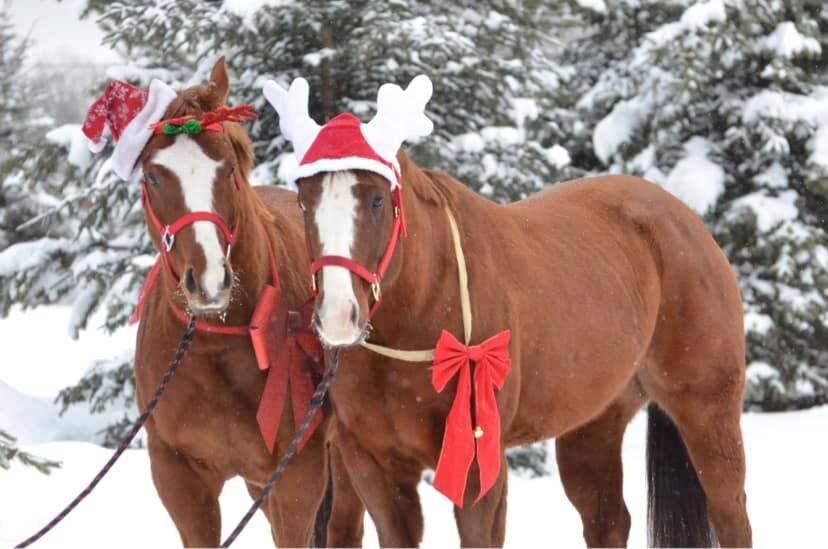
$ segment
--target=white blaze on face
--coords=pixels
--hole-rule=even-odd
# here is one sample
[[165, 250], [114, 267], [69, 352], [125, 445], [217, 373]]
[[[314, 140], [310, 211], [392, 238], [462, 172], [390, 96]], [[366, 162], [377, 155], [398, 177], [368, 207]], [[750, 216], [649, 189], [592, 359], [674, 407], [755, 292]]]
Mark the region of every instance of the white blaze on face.
[[[314, 220], [316, 224], [321, 248], [321, 255], [336, 255], [350, 258], [355, 236], [355, 219], [357, 208], [357, 200], [353, 193], [353, 188], [358, 182], [352, 171], [328, 173], [322, 179], [322, 191], [315, 213]], [[331, 346], [352, 344], [360, 336], [361, 330], [352, 320], [352, 312], [357, 305], [352, 283], [350, 271], [342, 267], [334, 266], [326, 266], [321, 269], [323, 300], [317, 313], [320, 323], [320, 335]]]
[[[206, 155], [198, 144], [188, 136], [179, 135], [171, 146], [158, 150], [152, 161], [166, 168], [176, 175], [179, 180], [183, 194], [185, 205], [189, 212], [198, 211], [214, 212], [213, 203], [213, 187], [216, 173], [221, 164]], [[202, 248], [206, 263], [200, 286], [208, 298], [219, 296], [222, 291], [225, 274], [225, 254], [220, 242], [217, 228], [212, 222], [198, 221], [192, 225], [196, 243]]]

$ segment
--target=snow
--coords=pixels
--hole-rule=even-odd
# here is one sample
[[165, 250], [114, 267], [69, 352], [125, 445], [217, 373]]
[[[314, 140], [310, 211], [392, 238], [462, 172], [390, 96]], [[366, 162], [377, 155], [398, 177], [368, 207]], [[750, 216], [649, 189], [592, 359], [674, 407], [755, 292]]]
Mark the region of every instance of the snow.
[[798, 194], [793, 190], [782, 191], [778, 196], [770, 196], [764, 191], [758, 191], [741, 197], [733, 202], [734, 210], [747, 208], [755, 215], [759, 231], [765, 232], [770, 230], [782, 222], [796, 219], [798, 212], [796, 205]]
[[[43, 306], [25, 311], [16, 306], [12, 308], [8, 317], [0, 320], [0, 330], [4, 359], [0, 361], [0, 381], [27, 395], [51, 399], [64, 387], [74, 384], [83, 374], [94, 360], [110, 358], [121, 355], [124, 350], [133, 347], [137, 331], [137, 326], [124, 327], [111, 335], [95, 329], [84, 330], [77, 339], [72, 339], [67, 330], [72, 314], [72, 307], [61, 305], [57, 306]], [[104, 321], [104, 312], [99, 312], [90, 319], [90, 326], [98, 326]], [[48, 334], [48, 343], [44, 344], [41, 334]], [[13, 434], [21, 436], [25, 433], [15, 433], [13, 428]]]
[[650, 51], [674, 40], [683, 33], [704, 28], [713, 23], [720, 23], [726, 21], [726, 14], [723, 0], [711, 0], [707, 2], [697, 2], [686, 9], [679, 20], [662, 26], [646, 35], [642, 44], [638, 49], [634, 57], [640, 61]]
[[819, 41], [813, 38], [802, 35], [798, 30], [793, 22], [787, 21], [779, 24], [773, 32], [762, 40], [760, 46], [763, 50], [774, 52], [777, 56], [789, 59], [802, 55], [815, 56], [821, 55], [821, 47]]
[[631, 99], [618, 102], [613, 108], [611, 112], [596, 125], [593, 135], [593, 147], [597, 156], [605, 165], [609, 163], [620, 147], [630, 139], [638, 128], [646, 119], [653, 107], [650, 103], [639, 96]]
[[758, 382], [762, 380], [777, 379], [779, 376], [779, 372], [767, 363], [762, 361], [754, 361], [747, 366], [746, 373], [746, 378], [755, 382]]
[[545, 150], [547, 157], [551, 164], [552, 164], [558, 168], [564, 167], [570, 164], [571, 158], [568, 150], [557, 144]]
[[256, 30], [256, 15], [259, 10], [266, 7], [275, 7], [286, 6], [294, 3], [294, 0], [225, 0], [222, 5], [222, 9], [241, 17], [246, 27], [251, 30]]
[[71, 245], [71, 241], [67, 239], [60, 239], [44, 238], [39, 240], [17, 243], [0, 252], [0, 277], [9, 277], [20, 271], [40, 266], [48, 261], [50, 255]]
[[744, 325], [746, 333], [750, 331], [764, 335], [773, 325], [773, 320], [768, 315], [756, 312], [745, 312]]
[[707, 2], [699, 2], [692, 5], [685, 10], [680, 19], [680, 23], [687, 29], [698, 29], [709, 25], [712, 23], [718, 23], [726, 21], [726, 14], [723, 0], [711, 0]]
[[536, 119], [540, 114], [540, 108], [537, 102], [534, 98], [514, 98], [512, 101], [512, 117], [518, 127], [522, 129], [527, 121]]
[[293, 4], [292, 0], [225, 0], [222, 6], [222, 8], [235, 14], [245, 18], [255, 15], [257, 11], [265, 7], [278, 7]]
[[67, 159], [69, 163], [84, 171], [88, 167], [92, 156], [87, 144], [88, 140], [83, 133], [79, 124], [67, 124], [49, 131], [45, 136], [47, 141], [63, 147], [68, 151]]
[[809, 96], [773, 90], [763, 90], [747, 100], [743, 108], [742, 115], [743, 121], [748, 124], [758, 124], [765, 120], [778, 120], [789, 124], [804, 123], [817, 129], [807, 145], [810, 152], [809, 163], [828, 171], [828, 87], [819, 87]]
[[690, 139], [685, 145], [686, 156], [673, 167], [663, 185], [671, 193], [683, 201], [695, 211], [701, 215], [705, 214], [716, 202], [724, 190], [724, 183], [725, 175], [723, 169], [706, 156], [711, 144], [705, 139], [697, 136]]
[[[33, 388], [42, 392], [60, 387], [53, 377], [70, 369], [75, 379], [81, 375], [76, 363], [86, 363], [89, 355], [103, 355], [117, 343], [94, 337], [70, 343], [57, 338], [48, 345], [33, 346], [35, 325], [54, 335], [54, 326], [66, 322], [68, 311], [65, 307], [47, 307], [25, 312], [16, 309], [0, 326], [7, 357], [26, 357], [24, 370], [16, 360], [0, 362], [0, 425], [20, 437], [22, 449], [45, 458], [61, 461], [64, 466], [47, 476], [15, 462], [9, 470], [0, 470], [0, 548], [8, 547], [34, 532], [81, 490], [110, 455], [110, 450], [78, 440], [89, 434], [95, 426], [81, 421], [81, 431], [72, 431], [72, 417], [56, 420], [49, 399], [22, 394]], [[772, 414], [745, 414], [742, 421], [747, 459], [747, 498], [756, 546], [811, 546], [823, 536], [824, 508], [821, 501], [828, 488], [828, 477], [819, 473], [828, 459], [828, 438], [816, 436], [828, 422], [828, 406], [803, 411]], [[146, 450], [130, 449], [90, 497], [40, 543], [38, 547], [108, 546], [116, 544], [120, 547], [177, 546], [181, 541], [153, 486]], [[510, 473], [506, 547], [537, 546], [540, 541], [566, 547], [583, 547], [580, 518], [564, 495], [554, 460], [554, 445], [550, 445], [550, 476], [531, 480]], [[631, 546], [644, 546], [646, 517], [644, 458], [646, 422], [644, 414], [639, 414], [628, 428], [623, 447], [625, 499], [632, 515]], [[424, 481], [419, 487], [425, 518], [424, 547], [457, 546], [459, 542], [450, 503]], [[223, 534], [227, 535], [251, 503], [241, 479], [234, 479], [227, 484], [221, 496]], [[271, 546], [270, 530], [263, 516], [258, 513], [234, 547]], [[777, 373], [770, 366], [753, 362], [748, 375], [762, 377]], [[376, 531], [367, 517], [365, 547], [377, 547]], [[131, 335], [126, 330], [116, 333], [115, 340]]]
[[606, 14], [608, 9], [604, 0], [576, 0], [577, 4], [582, 7], [600, 14]]
[[776, 188], [780, 189], [788, 187], [788, 177], [784, 167], [776, 161], [765, 171], [754, 177], [754, 181], [759, 185], [765, 186], [771, 188]]

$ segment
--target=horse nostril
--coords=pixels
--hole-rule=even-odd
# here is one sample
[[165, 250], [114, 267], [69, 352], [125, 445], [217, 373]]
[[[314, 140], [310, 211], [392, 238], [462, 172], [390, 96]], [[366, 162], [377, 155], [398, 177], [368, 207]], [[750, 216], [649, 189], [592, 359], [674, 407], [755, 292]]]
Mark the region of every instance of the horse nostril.
[[197, 289], [197, 285], [194, 276], [192, 268], [188, 268], [185, 275], [185, 279], [186, 289], [192, 294], [196, 293]]
[[355, 325], [357, 325], [358, 321], [358, 310], [356, 304], [352, 303], [351, 306], [351, 315], [350, 313], [351, 322]]
[[226, 289], [230, 288], [232, 279], [231, 277], [229, 268], [225, 265], [224, 270], [223, 289]]

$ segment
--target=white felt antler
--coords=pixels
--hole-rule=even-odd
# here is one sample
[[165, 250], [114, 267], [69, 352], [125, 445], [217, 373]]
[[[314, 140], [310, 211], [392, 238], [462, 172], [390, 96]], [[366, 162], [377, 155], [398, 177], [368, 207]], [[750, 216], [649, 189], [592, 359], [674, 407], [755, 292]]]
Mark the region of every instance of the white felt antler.
[[278, 112], [280, 129], [285, 138], [293, 144], [295, 156], [298, 160], [302, 159], [310, 146], [316, 138], [321, 128], [309, 115], [308, 105], [309, 97], [309, 84], [304, 78], [299, 77], [294, 80], [287, 91], [274, 81], [270, 80], [265, 83], [263, 90], [265, 97]]
[[385, 84], [380, 87], [377, 100], [377, 113], [371, 121], [362, 125], [362, 134], [376, 152], [386, 159], [395, 159], [398, 150], [404, 141], [411, 138], [427, 136], [433, 131], [433, 123], [425, 114], [425, 107], [433, 92], [432, 81], [425, 75], [419, 75], [413, 79], [405, 90], [394, 84]]

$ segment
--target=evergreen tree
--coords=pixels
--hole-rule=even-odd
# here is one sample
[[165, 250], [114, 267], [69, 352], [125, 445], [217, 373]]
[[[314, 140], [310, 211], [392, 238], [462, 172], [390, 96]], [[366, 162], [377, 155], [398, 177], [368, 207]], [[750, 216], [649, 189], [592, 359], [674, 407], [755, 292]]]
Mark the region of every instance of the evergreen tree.
[[[553, 111], [558, 74], [543, 54], [553, 14], [542, 7], [508, 1], [414, 2], [322, 1], [265, 3], [253, 12], [238, 7], [247, 3], [186, 0], [138, 0], [128, 3], [90, 0], [86, 14], [95, 17], [106, 36], [105, 41], [133, 62], [110, 73], [139, 85], [147, 85], [153, 76], [180, 87], [203, 81], [218, 55], [227, 55], [234, 80], [230, 102], [255, 102], [262, 117], [250, 127], [260, 165], [252, 176], [256, 183], [275, 183], [290, 149], [279, 133], [277, 116], [260, 95], [264, 79], [273, 77], [285, 85], [300, 74], [311, 82], [311, 114], [320, 122], [346, 110], [368, 119], [373, 113], [378, 86], [389, 81], [404, 85], [420, 72], [430, 75], [436, 87], [429, 113], [435, 121], [436, 135], [409, 150], [422, 165], [444, 169], [497, 200], [513, 200], [564, 177], [569, 155], [556, 142], [557, 134], [538, 122], [542, 113]], [[53, 299], [70, 297], [77, 306], [73, 330], [83, 328], [94, 309], [106, 310], [108, 329], [124, 324], [153, 255], [140, 209], [138, 184], [121, 182], [109, 171], [106, 149], [98, 158], [77, 163], [72, 172], [78, 183], [49, 218], [53, 225], [76, 235], [48, 259], [60, 261], [49, 273]], [[60, 393], [63, 406], [89, 402], [95, 412], [114, 402], [132, 404], [131, 356], [97, 363], [79, 384]], [[37, 287], [47, 273], [34, 267], [14, 272], [20, 287]], [[46, 302], [31, 290], [6, 296], [7, 302]], [[116, 424], [105, 436], [110, 443], [121, 430]], [[75, 141], [66, 137], [63, 147], [75, 147]], [[526, 455], [514, 462], [529, 463]]]
[[[4, 75], [0, 82], [0, 250], [6, 250], [12, 243], [27, 239], [29, 232], [18, 227], [40, 210], [39, 197], [32, 197], [16, 175], [18, 168], [25, 163], [34, 141], [33, 136], [44, 131], [45, 123], [40, 112], [32, 106], [32, 100], [36, 98], [36, 93], [23, 67], [30, 42], [26, 38], [22, 39], [15, 34], [8, 10], [8, 3], [0, 3], [0, 73]], [[14, 459], [47, 473], [59, 464], [35, 456], [19, 449], [15, 438], [0, 426], [0, 468], [8, 468]]]
[[828, 321], [825, 289], [828, 285], [828, 252], [825, 229], [828, 222], [828, 45], [828, 6], [823, 2], [807, 0], [729, 0], [687, 1], [621, 0], [582, 12], [592, 22], [591, 31], [568, 44], [564, 56], [574, 77], [565, 85], [576, 93], [566, 142], [576, 164], [591, 171], [620, 171], [640, 174], [666, 187], [703, 215], [729, 258], [740, 280], [745, 307], [749, 365], [746, 403], [770, 410], [805, 406], [828, 401]]

